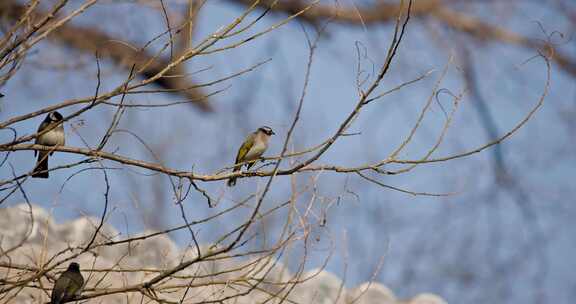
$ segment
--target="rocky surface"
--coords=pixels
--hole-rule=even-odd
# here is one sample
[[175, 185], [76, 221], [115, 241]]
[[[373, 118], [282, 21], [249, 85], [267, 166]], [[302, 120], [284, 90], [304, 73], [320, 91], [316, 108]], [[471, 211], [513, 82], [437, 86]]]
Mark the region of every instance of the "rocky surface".
[[[61, 224], [55, 223], [47, 210], [34, 206], [31, 213], [27, 204], [6, 208], [0, 208], [0, 244], [2, 252], [9, 252], [0, 258], [0, 290], [12, 286], [4, 283], [19, 281], [34, 274], [28, 269], [8, 269], [7, 265], [36, 268], [60, 252], [56, 261], [62, 260], [79, 250], [65, 250], [88, 244], [99, 223], [97, 219], [84, 217]], [[168, 236], [160, 235], [146, 240], [109, 247], [103, 246], [72, 259], [80, 263], [86, 282], [84, 294], [125, 287], [138, 284], [165, 269], [194, 256], [194, 250], [181, 250]], [[349, 303], [366, 304], [440, 304], [446, 302], [434, 294], [421, 294], [407, 300], [399, 300], [390, 289], [380, 283], [366, 282], [354, 288], [345, 288], [340, 278], [330, 272], [311, 269], [298, 278], [307, 280], [296, 285], [288, 297], [289, 303], [345, 304]], [[185, 299], [191, 303], [220, 299], [248, 290], [247, 284], [228, 285], [229, 279], [243, 276], [240, 272], [229, 270], [240, 268], [240, 263], [249, 263], [254, 261], [238, 261], [235, 265], [229, 258], [221, 261], [204, 262], [190, 267], [178, 273], [179, 277], [164, 282], [156, 287], [158, 296], [168, 301], [179, 302], [188, 284], [193, 284]], [[283, 294], [278, 283], [293, 280], [295, 276], [279, 263], [268, 259], [261, 259], [251, 267], [251, 279], [266, 273], [266, 280], [246, 295], [223, 303], [260, 303], [276, 293]], [[47, 303], [54, 277], [67, 266], [68, 261], [50, 273], [47, 278], [29, 284], [16, 294], [15, 288], [7, 294], [13, 297], [8, 303]], [[142, 303], [142, 294], [138, 292], [113, 294], [83, 301], [83, 303]], [[118, 233], [112, 226], [104, 225], [96, 243], [108, 240], [119, 240]], [[267, 303], [280, 303], [275, 299]], [[145, 297], [143, 303], [151, 301]]]

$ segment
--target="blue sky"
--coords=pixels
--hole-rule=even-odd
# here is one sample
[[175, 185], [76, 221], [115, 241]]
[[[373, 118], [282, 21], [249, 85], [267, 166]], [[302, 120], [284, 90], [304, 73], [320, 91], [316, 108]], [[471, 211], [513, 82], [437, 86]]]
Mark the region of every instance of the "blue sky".
[[[576, 248], [569, 234], [574, 228], [574, 171], [576, 167], [574, 131], [566, 121], [574, 120], [575, 79], [553, 66], [551, 90], [545, 104], [532, 121], [501, 146], [507, 168], [528, 195], [529, 201], [520, 203], [511, 193], [493, 186], [492, 150], [450, 162], [420, 166], [411, 173], [380, 178], [384, 183], [417, 191], [458, 193], [447, 198], [416, 197], [370, 185], [356, 177], [323, 173], [318, 186], [319, 195], [328, 199], [342, 194], [345, 184], [358, 196], [344, 193], [339, 204], [319, 203], [317, 212], [327, 211], [328, 226], [314, 228], [321, 241], [315, 245], [309, 267], [319, 266], [325, 256], [330, 234], [339, 245], [327, 269], [343, 277], [344, 259], [348, 259], [347, 285], [353, 286], [369, 279], [380, 258], [384, 255], [384, 265], [377, 279], [405, 297], [426, 290], [463, 303], [487, 303], [501, 298], [512, 304], [537, 298], [531, 291], [538, 284], [555, 303], [568, 303], [576, 282], [569, 259], [576, 254]], [[272, 58], [264, 67], [215, 88], [230, 87], [212, 100], [216, 111], [207, 115], [187, 106], [129, 111], [120, 127], [133, 130], [159, 152], [168, 166], [208, 173], [230, 164], [244, 135], [261, 125], [269, 125], [277, 131], [268, 154], [278, 154], [302, 88], [307, 50], [301, 26], [296, 21], [242, 47], [214, 55], [193, 58], [188, 64], [189, 71], [212, 68], [192, 77], [206, 82]], [[360, 164], [385, 158], [405, 137], [451, 54], [455, 54], [456, 34], [439, 31], [435, 24], [414, 20], [380, 92], [434, 69], [432, 76], [368, 106], [350, 130], [362, 135], [342, 138], [317, 163], [347, 165]], [[358, 100], [355, 88], [356, 43], [362, 43], [370, 60], [363, 60], [363, 67], [370, 70], [370, 61], [382, 62], [391, 34], [389, 24], [367, 28], [330, 25], [329, 35], [321, 40], [313, 63], [311, 79], [300, 125], [296, 129], [294, 144], [297, 150], [317, 144], [333, 133]], [[19, 114], [26, 113], [61, 100], [92, 95], [95, 87], [95, 65], [92, 57], [44, 42], [7, 86], [1, 89], [7, 96], [1, 105], [0, 120]], [[542, 91], [545, 73], [541, 59], [522, 65], [535, 51], [504, 45], [466, 41], [474, 60], [479, 86], [502, 135], [518, 122], [536, 102]], [[110, 223], [128, 235], [143, 229], [169, 227], [182, 223], [178, 209], [172, 202], [167, 179], [156, 176], [145, 176], [126, 170], [111, 170], [113, 190]], [[59, 222], [85, 214], [98, 217], [103, 206], [102, 174], [91, 170], [65, 182], [71, 171], [54, 172], [49, 180], [28, 180], [24, 186], [33, 202], [51, 209]], [[127, 14], [132, 5], [102, 4], [79, 20], [77, 24], [93, 25], [141, 44], [162, 31], [162, 16], [150, 9]], [[476, 5], [478, 16], [532, 37], [542, 37], [534, 20], [540, 21], [548, 31], [568, 29], [566, 21], [541, 5], [523, 3], [506, 18]], [[464, 98], [445, 141], [434, 156], [444, 156], [476, 147], [488, 141], [469, 94]], [[202, 184], [205, 189], [224, 198], [216, 210], [209, 210], [200, 195], [194, 194], [184, 204], [192, 220], [210, 214], [262, 186], [265, 179], [241, 180], [235, 189], [229, 189], [221, 182]], [[242, 13], [239, 7], [221, 1], [209, 2], [203, 9], [195, 39], [199, 40]], [[417, 158], [433, 143], [444, 119], [441, 109], [435, 104], [413, 142], [401, 158]], [[81, 117], [84, 124], [76, 129], [89, 143], [96, 144], [114, 113], [112, 108], [101, 107]], [[118, 134], [107, 148], [132, 157], [153, 160], [132, 137]], [[200, 229], [200, 239], [208, 242], [221, 231], [247, 216], [247, 209]], [[289, 196], [289, 178], [279, 177], [264, 207], [270, 207]], [[104, 89], [111, 89], [127, 77], [127, 72], [104, 62]], [[452, 65], [442, 86], [456, 93], [465, 88], [458, 67]], [[12, 153], [10, 162], [18, 173], [33, 167], [33, 152]], [[130, 102], [157, 102], [180, 100], [176, 95], [130, 96]], [[21, 135], [35, 131], [41, 117], [15, 125]], [[52, 167], [83, 158], [72, 154], [58, 154], [50, 160]], [[67, 145], [84, 146], [72, 130], [78, 121], [67, 124]], [[54, 69], [52, 63], [85, 63], [80, 70]], [[279, 21], [282, 16], [274, 15], [259, 22], [253, 32]], [[186, 232], [171, 235], [183, 246], [190, 241]], [[561, 47], [565, 52], [576, 54], [572, 40]], [[529, 245], [542, 240], [533, 233], [539, 230], [546, 238], [542, 246]], [[313, 175], [301, 174], [296, 179], [304, 185]], [[22, 196], [14, 195], [6, 205], [22, 202]], [[447, 109], [451, 102], [446, 95], [441, 100]], [[543, 254], [535, 256], [527, 252], [536, 248]], [[11, 175], [4, 166], [1, 179]], [[122, 27], [111, 21], [122, 17]], [[5, 133], [0, 134], [1, 142], [8, 140]], [[65, 183], [63, 192], [57, 191]]]

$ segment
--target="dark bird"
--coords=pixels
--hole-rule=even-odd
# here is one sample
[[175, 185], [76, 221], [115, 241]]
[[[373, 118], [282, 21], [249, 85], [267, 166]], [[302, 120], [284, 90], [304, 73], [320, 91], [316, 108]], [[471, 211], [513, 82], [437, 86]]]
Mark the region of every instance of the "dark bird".
[[[45, 130], [51, 128], [51, 130], [37, 137], [35, 143], [36, 144], [47, 146], [52, 146], [65, 145], [65, 139], [64, 128], [62, 123], [63, 117], [59, 112], [55, 111], [49, 113], [39, 127], [37, 133], [40, 133]], [[35, 157], [38, 153], [38, 159], [31, 177], [40, 178], [49, 178], [48, 167], [48, 163], [49, 153], [51, 156], [54, 152], [44, 151], [35, 151]]]
[[[247, 166], [247, 170], [250, 169], [263, 154], [267, 150], [270, 137], [275, 134], [271, 128], [267, 126], [263, 126], [259, 128], [259, 129], [247, 136], [243, 143], [238, 151], [235, 162], [235, 166], [233, 172], [239, 172], [244, 162]], [[236, 178], [230, 178], [227, 183], [230, 188], [236, 184]]]
[[84, 284], [84, 279], [81, 274], [78, 263], [72, 262], [68, 267], [68, 269], [60, 275], [60, 277], [56, 280], [51, 296], [51, 300], [50, 304], [59, 304], [67, 302], [74, 299], [80, 295]]

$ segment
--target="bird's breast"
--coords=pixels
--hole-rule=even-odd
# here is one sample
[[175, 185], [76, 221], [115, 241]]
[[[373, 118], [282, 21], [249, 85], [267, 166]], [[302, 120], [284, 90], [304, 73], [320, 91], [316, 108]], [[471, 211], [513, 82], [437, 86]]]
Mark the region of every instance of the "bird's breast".
[[65, 140], [63, 128], [58, 127], [44, 134], [39, 137], [38, 138], [36, 143], [38, 144], [50, 146], [60, 145], [64, 145], [65, 144]]
[[259, 143], [255, 143], [245, 156], [245, 160], [248, 161], [255, 160], [259, 158], [265, 151], [267, 147], [266, 143], [261, 142], [257, 142]]

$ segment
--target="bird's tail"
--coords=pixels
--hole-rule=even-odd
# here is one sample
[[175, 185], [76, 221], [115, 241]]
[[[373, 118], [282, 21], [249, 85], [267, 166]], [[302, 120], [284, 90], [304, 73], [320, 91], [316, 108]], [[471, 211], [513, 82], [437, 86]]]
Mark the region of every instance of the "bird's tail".
[[[233, 177], [228, 180], [227, 184], [229, 187], [233, 187], [236, 183], [236, 177]], [[233, 173], [237, 172], [241, 170], [242, 165], [236, 165], [234, 168]]]
[[38, 158], [34, 171], [31, 176], [34, 178], [47, 178], [49, 177], [48, 168], [48, 152], [39, 151], [41, 152], [39, 153], [38, 154]]

